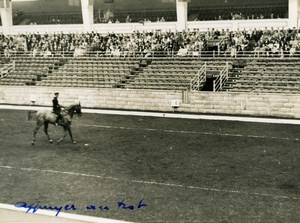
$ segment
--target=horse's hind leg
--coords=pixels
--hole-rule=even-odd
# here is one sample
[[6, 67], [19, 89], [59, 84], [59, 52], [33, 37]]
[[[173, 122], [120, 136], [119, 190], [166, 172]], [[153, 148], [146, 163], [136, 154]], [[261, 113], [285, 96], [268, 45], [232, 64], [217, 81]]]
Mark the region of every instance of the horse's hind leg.
[[48, 122], [44, 122], [44, 131], [50, 143], [52, 143], [53, 142], [48, 133], [48, 129], [49, 123]]
[[34, 145], [35, 144], [36, 136], [37, 133], [40, 128], [43, 124], [43, 123], [38, 121], [35, 128], [33, 132], [34, 132], [34, 136], [32, 141], [32, 145]]

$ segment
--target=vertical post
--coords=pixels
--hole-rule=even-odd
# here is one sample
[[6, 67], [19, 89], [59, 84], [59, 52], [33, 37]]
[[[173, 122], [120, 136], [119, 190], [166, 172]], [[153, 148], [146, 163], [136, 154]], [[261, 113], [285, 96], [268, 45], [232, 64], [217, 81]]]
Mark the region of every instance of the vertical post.
[[94, 0], [81, 0], [81, 6], [83, 22], [84, 32], [90, 32], [93, 30], [93, 26], [94, 20], [93, 22], [94, 15], [93, 8]]
[[197, 89], [199, 92], [200, 86], [200, 71], [198, 71], [197, 78]]
[[290, 28], [297, 27], [298, 27], [299, 11], [298, 13], [299, 9], [300, 0], [289, 0], [288, 5], [288, 12], [289, 26]]
[[12, 10], [12, 2], [9, 0], [2, 0], [0, 3], [0, 10], [2, 25], [3, 30], [3, 34], [8, 35], [10, 35], [12, 33], [11, 29], [13, 25]]
[[177, 18], [177, 30], [182, 31], [182, 30], [186, 30], [187, 18], [188, 4], [188, 0], [176, 0], [176, 4]]

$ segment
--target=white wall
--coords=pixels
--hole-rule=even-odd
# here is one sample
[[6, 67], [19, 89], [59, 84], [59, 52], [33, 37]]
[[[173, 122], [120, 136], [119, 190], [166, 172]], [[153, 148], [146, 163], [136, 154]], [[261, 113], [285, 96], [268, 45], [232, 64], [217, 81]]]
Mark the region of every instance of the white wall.
[[[277, 19], [269, 20], [266, 19], [262, 20], [241, 20], [219, 21], [207, 21], [187, 22], [187, 29], [198, 29], [205, 32], [208, 28], [223, 29], [235, 30], [240, 29], [240, 30], [247, 29], [264, 29], [265, 27], [269, 28], [273, 27], [274, 29], [279, 28], [289, 28], [289, 19]], [[177, 30], [177, 22], [153, 22], [144, 24], [140, 23], [128, 23], [98, 24], [94, 24], [92, 27], [93, 31], [96, 31], [100, 33], [106, 33], [110, 32], [119, 33], [131, 33], [136, 30], [143, 31], [161, 30], [166, 31], [173, 31]], [[82, 24], [76, 25], [40, 25], [12, 26], [12, 34], [37, 32], [42, 33], [49, 32], [47, 33], [60, 32], [68, 33], [71, 32], [83, 32], [84, 28]]]
[[67, 106], [79, 100], [83, 107], [95, 108], [116, 109], [172, 112], [171, 101], [178, 100], [180, 105], [177, 111], [190, 113], [221, 114], [259, 116], [281, 117], [294, 118], [300, 118], [300, 94], [294, 94], [249, 93], [211, 92], [188, 92], [186, 96], [182, 91], [144, 90], [146, 89], [136, 90], [102, 88], [104, 89], [82, 88], [57, 88], [18, 86], [1, 86], [0, 91], [0, 103], [7, 104], [29, 105], [31, 97], [37, 98], [36, 105], [51, 106], [51, 102], [53, 97], [53, 93], [57, 91], [60, 92], [60, 103]]

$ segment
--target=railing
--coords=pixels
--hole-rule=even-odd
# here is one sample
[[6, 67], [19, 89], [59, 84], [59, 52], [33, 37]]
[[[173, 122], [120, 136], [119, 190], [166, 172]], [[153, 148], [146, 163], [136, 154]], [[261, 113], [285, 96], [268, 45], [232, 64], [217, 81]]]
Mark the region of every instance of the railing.
[[207, 66], [206, 61], [205, 63], [200, 69], [193, 79], [191, 81], [190, 86], [190, 90], [193, 91], [198, 91], [202, 89], [200, 89], [202, 85], [202, 84], [206, 82], [206, 74]]
[[6, 76], [11, 72], [14, 70], [15, 70], [15, 61], [12, 62], [8, 64], [5, 64], [4, 67], [3, 66], [0, 70], [0, 76], [1, 78]]
[[227, 62], [225, 67], [220, 71], [220, 73], [216, 79], [216, 80], [213, 81], [213, 90], [214, 92], [219, 91], [221, 91], [223, 86], [228, 79], [228, 62]]
[[151, 51], [145, 52], [125, 51], [121, 51], [117, 53], [113, 52], [93, 51], [84, 51], [84, 53], [76, 53], [76, 51], [52, 51], [51, 54], [47, 54], [44, 52], [39, 52], [34, 54], [30, 51], [12, 51], [4, 55], [4, 53], [0, 51], [0, 56], [7, 57], [56, 57], [97, 57], [128, 58], [144, 57], [151, 58], [200, 58], [224, 58], [228, 59], [241, 58], [251, 58], [258, 59], [262, 58], [267, 59], [300, 59], [300, 51], [293, 52], [287, 51], [279, 51], [275, 53], [264, 51], [229, 51], [231, 50], [223, 51], [206, 51], [202, 50], [198, 51], [189, 51], [184, 55], [178, 55], [178, 51], [166, 50], [168, 51]]

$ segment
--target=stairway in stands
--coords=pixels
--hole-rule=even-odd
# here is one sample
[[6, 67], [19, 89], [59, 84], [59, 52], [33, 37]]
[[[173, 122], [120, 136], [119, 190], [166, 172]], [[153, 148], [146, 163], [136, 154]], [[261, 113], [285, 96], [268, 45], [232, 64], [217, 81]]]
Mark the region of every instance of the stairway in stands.
[[125, 84], [124, 88], [131, 89], [144, 89], [167, 90], [185, 90], [190, 87], [190, 83], [192, 79], [197, 73], [199, 69], [203, 66], [204, 62], [200, 60], [195, 60], [188, 58], [151, 58], [144, 67], [140, 69], [137, 75]]
[[237, 71], [232, 72], [232, 79], [231, 83], [226, 86], [226, 91], [237, 92], [254, 92], [277, 93], [300, 93], [300, 60], [293, 58], [280, 58], [276, 59], [272, 58], [263, 58], [261, 59], [254, 59], [248, 60], [244, 68]]
[[[167, 90], [185, 90], [190, 89], [191, 80], [195, 77], [204, 64], [206, 63], [207, 71], [207, 80], [213, 79], [219, 74], [221, 69], [225, 66], [227, 61], [222, 59], [214, 59], [192, 58], [180, 57], [182, 58], [153, 58], [146, 60], [149, 61], [142, 66], [136, 68], [136, 73], [130, 77], [128, 77], [128, 82], [127, 80], [123, 88], [134, 89], [144, 89]], [[200, 86], [201, 90], [205, 90], [205, 83]], [[207, 90], [211, 91], [213, 89], [209, 86]]]
[[51, 70], [55, 67], [58, 62], [57, 63], [57, 58], [34, 57], [27, 56], [27, 57], [23, 56], [25, 57], [13, 57], [12, 56], [11, 61], [15, 61], [15, 69], [7, 75], [4, 77], [0, 79], [0, 85], [12, 85], [16, 86], [25, 85], [36, 85], [46, 77], [50, 71]]
[[228, 74], [228, 79], [222, 89], [222, 91], [232, 91], [235, 87], [235, 86], [238, 81], [240, 77], [241, 72], [245, 69], [246, 64], [246, 60], [242, 59], [238, 60], [236, 59], [232, 61], [232, 64], [229, 69]]

